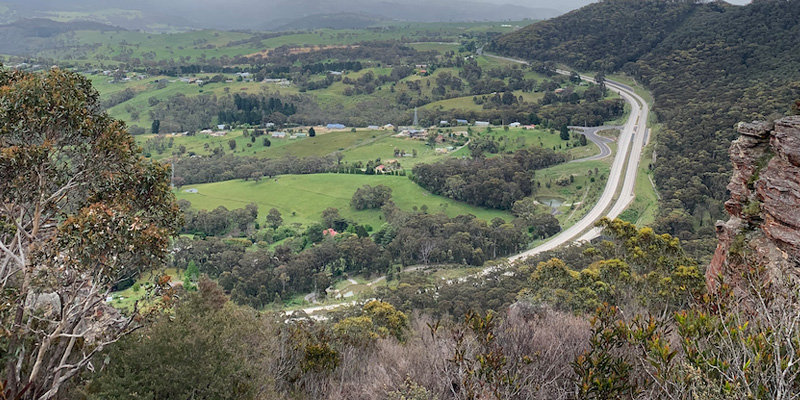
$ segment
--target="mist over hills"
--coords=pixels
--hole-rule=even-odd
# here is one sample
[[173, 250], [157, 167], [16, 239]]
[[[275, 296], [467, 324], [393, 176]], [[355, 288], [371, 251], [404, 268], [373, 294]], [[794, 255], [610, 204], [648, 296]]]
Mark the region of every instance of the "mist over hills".
[[268, 29], [276, 31], [315, 29], [325, 28], [330, 29], [363, 29], [387, 21], [392, 21], [389, 19], [379, 15], [364, 13], [352, 13], [344, 12], [342, 13], [320, 14], [311, 15], [292, 20], [282, 25]]
[[[351, 22], [356, 28], [371, 20], [364, 15], [374, 17], [375, 22], [383, 20], [430, 22], [542, 19], [552, 18], [568, 10], [545, 1], [529, 2], [525, 5], [492, 3], [487, 1], [476, 1], [436, 0], [432, 1], [406, 0], [375, 1], [369, 0], [344, 0], [340, 1], [316, 0], [266, 0], [196, 1], [180, 0], [169, 2], [146, 0], [134, 3], [112, 0], [108, 1], [90, 0], [75, 2], [44, 0], [21, 1], [17, 0], [8, 0], [0, 4], [0, 23], [6, 23], [25, 18], [48, 18], [63, 22], [74, 20], [84, 20], [120, 26], [129, 29], [159, 31], [207, 28], [222, 29], [257, 29], [276, 30], [288, 26], [303, 26], [307, 28], [325, 27], [325, 25], [340, 26], [350, 17], [356, 20]], [[311, 22], [301, 23], [303, 18], [310, 18]], [[313, 25], [312, 21], [322, 21], [322, 25]]]
[[331, 2], [324, 0], [284, 0], [270, 10], [270, 16], [275, 20], [284, 20], [298, 18], [316, 14], [331, 14], [341, 12], [358, 12], [384, 16], [395, 20], [424, 22], [447, 21], [496, 20], [512, 19], [517, 20], [525, 18], [538, 19], [550, 18], [562, 14], [557, 10], [550, 8], [532, 8], [508, 4], [501, 6], [487, 3], [444, 0], [425, 2], [403, 0], [393, 1], [349, 0], [338, 2]]
[[94, 30], [98, 31], [111, 30], [125, 30], [118, 27], [90, 21], [75, 21], [67, 23], [38, 18], [20, 20], [0, 26], [0, 52], [7, 54], [21, 55], [33, 53], [51, 46], [51, 39], [60, 34], [77, 30]]

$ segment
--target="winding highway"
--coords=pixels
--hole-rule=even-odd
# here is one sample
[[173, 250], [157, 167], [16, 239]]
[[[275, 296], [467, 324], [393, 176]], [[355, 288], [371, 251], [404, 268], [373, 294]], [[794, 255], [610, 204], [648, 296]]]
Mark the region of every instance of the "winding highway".
[[[618, 92], [623, 99], [630, 104], [631, 112], [625, 125], [621, 127], [616, 154], [612, 163], [610, 174], [603, 192], [594, 207], [580, 220], [539, 246], [507, 258], [509, 262], [521, 260], [566, 244], [589, 241], [599, 236], [602, 230], [593, 226], [601, 217], [617, 218], [635, 198], [635, 183], [642, 153], [648, 139], [647, 124], [649, 113], [649, 105], [631, 87], [611, 80], [604, 80], [605, 85], [610, 89]], [[595, 135], [596, 129], [586, 132], [588, 138], [600, 147], [601, 154], [587, 159], [605, 158], [611, 153], [606, 143], [608, 139]], [[318, 311], [335, 309], [340, 306], [354, 304], [356, 301], [343, 303], [311, 307], [302, 310], [309, 314]], [[486, 56], [524, 64], [528, 63], [524, 61], [481, 53]], [[480, 275], [487, 275], [503, 266], [496, 266], [485, 269]], [[583, 80], [594, 81], [590, 76], [580, 76]], [[561, 74], [569, 74], [569, 71], [557, 70]], [[373, 282], [377, 283], [385, 277], [381, 277]]]
[[[646, 122], [648, 118], [649, 110], [647, 103], [628, 86], [609, 80], [605, 80], [605, 85], [610, 89], [619, 93], [621, 97], [631, 105], [631, 112], [626, 123], [622, 128], [618, 142], [617, 153], [612, 163], [610, 174], [604, 190], [595, 206], [579, 221], [541, 245], [508, 258], [511, 262], [523, 259], [558, 247], [565, 244], [592, 240], [600, 235], [600, 229], [594, 227], [595, 222], [604, 216], [614, 218], [621, 214], [634, 199], [634, 190], [640, 159], [645, 143]], [[522, 63], [526, 62], [502, 57], [502, 59]], [[591, 77], [581, 76], [583, 80], [593, 81]], [[562, 74], [569, 74], [568, 71], [557, 70]], [[618, 193], [621, 182], [623, 188]]]

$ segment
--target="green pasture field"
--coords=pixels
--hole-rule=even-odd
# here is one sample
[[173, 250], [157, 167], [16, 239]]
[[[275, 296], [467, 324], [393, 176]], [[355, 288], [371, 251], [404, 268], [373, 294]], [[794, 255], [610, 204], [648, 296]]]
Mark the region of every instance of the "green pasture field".
[[[593, 156], [599, 154], [599, 148], [591, 142], [588, 142], [586, 146], [571, 147], [566, 151], [571, 155], [573, 160], [576, 160], [584, 158]], [[612, 148], [612, 152], [615, 148], [615, 144], [608, 145]]]
[[413, 48], [418, 51], [437, 51], [442, 54], [448, 51], [453, 51], [458, 52], [460, 47], [460, 43], [456, 42], [449, 43], [445, 42], [419, 42], [417, 43], [408, 43], [407, 45]]
[[[186, 147], [186, 153], [192, 152], [199, 155], [210, 155], [214, 148], [221, 147], [226, 153], [230, 153], [229, 140], [235, 140], [237, 144], [233, 154], [237, 155], [274, 158], [281, 158], [287, 156], [301, 157], [316, 156], [325, 156], [335, 152], [342, 152], [343, 161], [353, 163], [360, 161], [397, 159], [402, 167], [409, 168], [420, 162], [434, 162], [447, 155], [438, 153], [423, 141], [415, 139], [394, 137], [394, 131], [377, 131], [358, 129], [355, 133], [348, 130], [319, 133], [314, 138], [284, 139], [273, 138], [267, 134], [271, 144], [268, 148], [263, 145], [263, 136], [257, 137], [254, 143], [250, 137], [245, 137], [240, 130], [228, 132], [226, 136], [216, 137], [205, 134], [198, 134], [194, 136], [177, 136], [165, 135], [165, 140], [173, 139], [173, 146], [160, 154], [153, 151], [149, 152], [153, 159], [164, 160], [172, 157], [172, 151], [182, 145]], [[417, 149], [417, 157], [398, 157], [393, 154], [395, 148], [410, 154]], [[149, 134], [134, 137], [140, 146], [144, 146], [146, 141], [157, 136]], [[318, 132], [322, 130], [319, 126], [315, 128]], [[208, 143], [208, 150], [204, 147]], [[441, 144], [436, 147], [447, 146]]]
[[[305, 94], [313, 98], [322, 109], [341, 106], [346, 110], [355, 107], [362, 106], [378, 100], [388, 101], [394, 103], [395, 101], [395, 94], [390, 93], [389, 84], [383, 85], [378, 88], [371, 94], [362, 94], [347, 96], [344, 93], [345, 89], [349, 86], [341, 82], [335, 82], [327, 88], [313, 91], [306, 92]], [[380, 120], [375, 123], [381, 123]], [[392, 122], [388, 120], [386, 123]]]
[[[344, 95], [345, 90], [349, 85], [337, 81], [327, 88], [305, 93], [315, 98], [322, 108], [339, 104], [346, 108], [361, 104], [378, 99], [384, 99], [388, 101], [394, 101], [398, 93], [406, 92], [413, 98], [424, 96], [433, 98], [432, 90], [437, 87], [436, 78], [443, 73], [448, 73], [454, 76], [458, 76], [460, 69], [456, 68], [438, 68], [428, 76], [412, 75], [400, 80], [395, 86], [396, 95], [390, 92], [392, 83], [387, 83], [378, 87], [375, 92], [370, 95], [365, 94], [349, 96]], [[432, 102], [422, 107], [424, 109], [459, 109], [479, 111], [484, 107], [473, 102], [473, 95]], [[354, 80], [371, 71], [377, 76], [391, 74], [391, 68], [366, 68], [360, 71], [347, 74], [344, 76]], [[531, 93], [520, 91], [514, 91], [516, 97], [522, 96], [524, 101], [532, 103], [537, 102], [543, 97], [544, 93]], [[505, 61], [492, 58], [479, 57], [486, 62], [481, 68], [491, 68], [505, 65]], [[541, 81], [547, 78], [537, 73], [526, 73], [526, 78]], [[419, 82], [420, 92], [410, 90], [407, 85], [408, 82]], [[587, 89], [583, 86], [576, 86], [574, 91], [581, 93]], [[490, 94], [476, 96], [490, 96]]]
[[[371, 101], [377, 98], [394, 101], [396, 94], [391, 94], [390, 89], [393, 83], [387, 83], [378, 87], [375, 92], [370, 95], [365, 94], [349, 96], [344, 95], [345, 88], [349, 86], [341, 82], [335, 82], [328, 88], [306, 93], [310, 95], [315, 96], [320, 105], [341, 104], [346, 107], [361, 103], [365, 101]], [[413, 99], [422, 96], [432, 97], [432, 92], [436, 86], [436, 78], [442, 73], [447, 72], [457, 77], [460, 69], [454, 68], [439, 68], [428, 76], [414, 75], [409, 76], [399, 81], [395, 86], [395, 93], [408, 92]], [[376, 77], [383, 75], [388, 75], [392, 72], [390, 68], [366, 68], [360, 71], [347, 74], [344, 76], [355, 80], [367, 73], [367, 71], [372, 71]], [[420, 92], [410, 90], [407, 85], [406, 82], [419, 82]], [[430, 86], [426, 83], [430, 81]]]
[[[435, 36], [445, 43], [449, 41], [457, 42], [464, 33], [510, 32], [517, 26], [525, 26], [533, 21], [508, 22], [513, 27], [502, 27], [507, 23], [493, 22], [465, 23], [408, 23], [403, 25], [393, 22], [381, 25], [379, 29], [347, 30], [322, 29], [310, 31], [284, 32], [281, 36], [238, 44], [230, 43], [257, 37], [258, 33], [251, 33], [209, 30], [202, 30], [183, 32], [157, 33], [130, 31], [74, 31], [57, 36], [65, 45], [60, 49], [43, 51], [36, 55], [81, 64], [88, 63], [92, 64], [103, 63], [107, 65], [119, 63], [112, 58], [125, 54], [129, 57], [153, 60], [176, 60], [188, 57], [191, 63], [203, 59], [248, 55], [283, 46], [297, 47], [312, 46], [350, 45], [367, 41], [390, 40], [406, 40], [411, 42], [427, 37]], [[78, 19], [83, 13], [60, 12], [49, 16], [54, 19], [64, 21]], [[95, 17], [126, 15], [126, 10], [105, 10], [95, 13]], [[444, 47], [432, 45], [419, 49], [445, 51]], [[134, 12], [129, 16], [137, 17]]]
[[[186, 147], [186, 155], [193, 153], [200, 155], [208, 155], [213, 153], [213, 149], [217, 148], [221, 148], [227, 153], [231, 152], [229, 145], [229, 140], [235, 140], [237, 144], [233, 153], [244, 155], [256, 155], [266, 151], [275, 151], [279, 147], [290, 144], [289, 139], [281, 141], [275, 139], [271, 139], [271, 146], [267, 147], [263, 146], [262, 137], [258, 137], [254, 144], [249, 137], [244, 137], [242, 131], [231, 131], [227, 135], [217, 137], [206, 134], [197, 134], [193, 136], [183, 136], [163, 135], [166, 141], [173, 140], [173, 144], [172, 148], [168, 148], [162, 153], [158, 153], [154, 151], [150, 151], [150, 155], [153, 159], [160, 160], [168, 159], [172, 157], [172, 152], [177, 149], [182, 145]], [[151, 139], [157, 136], [152, 134], [134, 136], [139, 145], [144, 147], [146, 154], [148, 150], [146, 144], [147, 140]], [[204, 147], [208, 143], [208, 150]], [[253, 147], [246, 147], [248, 143]]]
[[[343, 29], [339, 30], [327, 29], [320, 29], [312, 31], [288, 32], [281, 36], [264, 40], [263, 43], [265, 48], [276, 48], [282, 46], [316, 46], [339, 45], [351, 45], [367, 41], [390, 40], [405, 40], [412, 43], [421, 38], [433, 36], [439, 36], [441, 41], [451, 41], [456, 42], [463, 33], [510, 32], [514, 28], [500, 27], [501, 23], [409, 23], [399, 26], [397, 22], [390, 22], [385, 25], [381, 25], [381, 29]], [[429, 49], [438, 51], [435, 47]]]
[[[124, 290], [111, 293], [112, 298], [111, 305], [116, 308], [122, 310], [132, 311], [136, 301], [143, 300], [147, 292], [145, 286], [150, 283], [153, 283], [155, 278], [162, 273], [171, 277], [170, 282], [175, 283], [183, 283], [183, 277], [181, 272], [175, 269], [167, 269], [163, 270], [151, 270], [141, 274], [138, 280], [135, 282], [139, 284], [140, 289], [136, 292], [132, 286]], [[148, 304], [140, 304], [140, 309], [145, 306]]]
[[483, 56], [476, 57], [477, 65], [483, 69], [496, 67], [501, 66], [506, 66], [521, 65], [513, 61], [491, 57]]
[[51, 57], [62, 60], [86, 61], [91, 63], [102, 62], [107, 64], [116, 62], [111, 58], [124, 54], [144, 59], [159, 60], [169, 60], [190, 57], [189, 62], [196, 62], [199, 58], [229, 57], [252, 54], [262, 50], [262, 46], [256, 46], [252, 43], [230, 46], [230, 42], [252, 38], [253, 34], [210, 30], [199, 30], [190, 32], [161, 34], [132, 31], [75, 31], [59, 35], [59, 38], [70, 44], [61, 50], [40, 51], [39, 56]]
[[[110, 116], [149, 130], [151, 124], [149, 98], [153, 97], [161, 101], [167, 100], [171, 97], [180, 94], [192, 97], [202, 94], [211, 94], [221, 97], [239, 93], [255, 94], [265, 92], [278, 92], [285, 95], [299, 94], [298, 88], [293, 85], [286, 86], [256, 82], [237, 82], [234, 74], [222, 74], [233, 82], [206, 83], [203, 87], [182, 82], [173, 77], [155, 76], [140, 80], [135, 79], [128, 82], [111, 83], [111, 77], [100, 75], [88, 75], [103, 98], [107, 98], [112, 95], [129, 88], [137, 92], [134, 98], [115, 106], [108, 110]], [[428, 77], [413, 75], [404, 79], [395, 85], [395, 93], [391, 93], [391, 83], [384, 84], [371, 94], [360, 94], [347, 96], [343, 93], [348, 86], [341, 82], [335, 82], [328, 88], [302, 93], [312, 99], [323, 109], [342, 107], [345, 111], [365, 107], [377, 101], [393, 104], [398, 93], [407, 92], [413, 99], [422, 96], [432, 97], [432, 90], [436, 87], [435, 78], [445, 72], [458, 75], [459, 70], [455, 68], [440, 68]], [[472, 96], [466, 96], [431, 103], [421, 108], [431, 110], [458, 109], [480, 111], [484, 106], [473, 103]], [[348, 74], [347, 78], [356, 79], [370, 71], [377, 76], [389, 74], [391, 69], [375, 67]], [[525, 93], [517, 90], [514, 96], [522, 96], [525, 101], [533, 103], [541, 99], [544, 93]], [[410, 91], [405, 83], [418, 80], [422, 92]], [[217, 74], [204, 73], [191, 75], [196, 78], [210, 78]], [[158, 79], [168, 81], [164, 88], [153, 82]], [[398, 121], [374, 121], [375, 124], [395, 123]], [[137, 120], [132, 117], [132, 113], [138, 113]]]
[[[478, 22], [408, 22], [388, 21], [375, 25], [381, 27], [387, 27], [398, 34], [408, 36], [414, 34], [425, 36], [431, 36], [431, 33], [446, 33], [453, 34], [457, 36], [463, 33], [475, 33], [498, 32], [505, 33], [513, 31], [517, 27], [523, 27], [536, 21], [529, 20], [522, 20], [520, 21], [494, 22], [490, 21]], [[504, 27], [501, 25], [511, 25], [511, 27]]]
[[[272, 158], [278, 158], [290, 155], [301, 158], [311, 156], [324, 156], [338, 151], [344, 153], [348, 150], [358, 147], [365, 146], [370, 146], [371, 143], [389, 136], [390, 132], [381, 131], [358, 130], [355, 132], [347, 131], [335, 131], [322, 134], [317, 134], [314, 138], [287, 139], [269, 139], [274, 143], [280, 144], [274, 148], [268, 148], [259, 155]], [[315, 130], [321, 130], [319, 126]], [[356, 160], [346, 160], [349, 161], [358, 161]]]
[[[344, 160], [350, 162], [374, 160], [380, 159], [384, 161], [391, 159], [396, 159], [403, 168], [410, 168], [419, 163], [429, 163], [438, 161], [445, 157], [453, 155], [437, 153], [434, 149], [427, 145], [425, 141], [388, 135], [363, 146], [354, 147], [343, 152]], [[396, 148], [403, 151], [407, 154], [413, 154], [413, 150], [417, 150], [417, 157], [398, 157], [394, 156], [394, 149]], [[437, 147], [442, 147], [446, 145], [437, 145]]]
[[366, 74], [368, 72], [372, 72], [376, 77], [382, 75], [390, 75], [392, 71], [392, 68], [382, 67], [367, 67], [369, 68], [364, 68], [359, 71], [355, 72], [351, 72], [344, 75], [344, 77], [348, 77], [355, 80]]
[[[236, 82], [234, 75], [222, 74], [235, 82], [229, 83], [223, 82], [206, 84], [202, 87], [182, 82], [173, 77], [157, 76], [140, 80], [132, 80], [128, 82], [110, 83], [111, 77], [99, 75], [88, 75], [103, 99], [123, 90], [130, 88], [137, 92], [135, 97], [108, 110], [110, 116], [126, 121], [130, 125], [135, 125], [148, 129], [152, 121], [149, 115], [150, 107], [147, 100], [151, 97], [164, 101], [177, 94], [182, 94], [190, 97], [202, 94], [213, 94], [219, 97], [241, 93], [256, 94], [263, 91], [276, 92], [287, 95], [300, 93], [295, 85], [285, 86], [255, 82]], [[381, 85], [373, 94], [362, 94], [347, 96], [343, 93], [348, 86], [338, 81], [327, 88], [304, 93], [313, 99], [324, 109], [341, 106], [346, 110], [364, 106], [376, 101], [394, 102], [396, 95], [390, 92], [390, 84]], [[411, 76], [405, 79], [395, 86], [397, 93], [409, 90], [403, 82], [410, 80], [432, 81], [431, 88], [421, 81], [422, 95], [430, 96], [437, 74], [446, 71], [457, 74], [457, 69], [443, 69], [428, 77]], [[379, 75], [389, 74], [390, 70], [385, 68], [371, 68], [348, 75], [355, 80], [370, 70]], [[154, 83], [156, 79], [168, 79], [166, 87], [160, 88]], [[139, 112], [139, 119], [134, 121], [128, 108]], [[195, 74], [195, 78], [210, 78], [216, 74]], [[376, 124], [392, 123], [397, 121], [375, 121]], [[419, 95], [415, 92], [408, 92], [415, 98]], [[468, 96], [470, 107], [475, 105]], [[521, 94], [525, 97], [530, 94]]]
[[[529, 130], [522, 128], [511, 128], [507, 131], [502, 127], [492, 127], [491, 132], [485, 130], [477, 132], [477, 138], [486, 135], [491, 135], [498, 143], [502, 144], [506, 152], [510, 151], [514, 151], [532, 146], [550, 148], [557, 152], [568, 152], [575, 159], [591, 156], [599, 153], [599, 149], [590, 141], [586, 146], [570, 147], [574, 139], [567, 141], [561, 139], [558, 131], [552, 131], [545, 129], [539, 129]], [[577, 138], [577, 134], [573, 134], [573, 138]]]
[[430, 103], [422, 107], [422, 109], [437, 110], [453, 110], [476, 111], [483, 111], [483, 106], [475, 103], [473, 100], [473, 96], [465, 96], [463, 97], [459, 97], [437, 101]]
[[[491, 101], [490, 98], [492, 95], [487, 94], [485, 95], [473, 95], [460, 97], [432, 102], [422, 107], [422, 109], [437, 110], [454, 110], [477, 111], [483, 111], [483, 104], [476, 104], [473, 98], [476, 97], [480, 98], [484, 96], [487, 97], [487, 101]], [[533, 93], [518, 91], [513, 92], [516, 97], [522, 96], [524, 101], [530, 103], [534, 103], [539, 101], [544, 96], [544, 92]]]
[[[472, 214], [486, 221], [498, 217], [510, 222], [514, 217], [508, 212], [485, 209], [431, 194], [406, 177], [344, 174], [316, 174], [312, 175], [285, 175], [272, 179], [264, 179], [259, 182], [238, 180], [187, 186], [176, 192], [177, 198], [190, 201], [194, 209], [212, 210], [220, 205], [230, 209], [241, 208], [252, 202], [259, 205], [259, 221], [263, 221], [271, 207], [280, 210], [285, 224], [297, 223], [307, 225], [320, 221], [322, 211], [329, 207], [337, 208], [342, 216], [364, 224], [368, 224], [377, 229], [384, 223], [381, 210], [369, 210], [357, 211], [350, 206], [350, 200], [357, 189], [364, 185], [385, 185], [392, 188], [392, 199], [400, 209], [407, 211], [427, 205], [429, 213], [443, 212], [451, 217], [467, 214]], [[197, 189], [199, 193], [188, 193], [184, 190]]]
[[[285, 35], [275, 38], [268, 39], [263, 42], [267, 48], [273, 48], [285, 45], [296, 46], [311, 45], [341, 45], [354, 44], [365, 41], [386, 40], [399, 40], [403, 39], [411, 41], [426, 37], [437, 36], [443, 41], [457, 41], [463, 33], [481, 33], [494, 32], [505, 33], [513, 31], [516, 26], [524, 26], [534, 21], [498, 22], [471, 22], [435, 23], [399, 23], [394, 20], [376, 25], [377, 29], [361, 30], [347, 29], [341, 30], [321, 29], [309, 32], [289, 32]], [[513, 25], [510, 27], [501, 27], [505, 24]]]
[[[525, 79], [533, 79], [537, 81], [550, 80], [552, 80], [551, 77], [546, 76], [538, 72], [529, 70], [525, 70], [525, 74], [523, 75]], [[561, 77], [560, 75], [556, 75], [556, 76]]]
[[283, 46], [301, 47], [307, 46], [353, 45], [360, 42], [367, 41], [385, 40], [393, 37], [392, 33], [388, 33], [375, 32], [364, 30], [343, 30], [321, 29], [320, 30], [301, 32], [289, 32], [284, 35], [262, 41], [264, 49], [271, 49]]
[[[203, 94], [211, 94], [220, 97], [236, 94], [258, 94], [265, 90], [269, 92], [279, 92], [283, 94], [295, 94], [299, 93], [296, 86], [284, 86], [272, 83], [250, 82], [237, 82], [234, 74], [221, 74], [234, 81], [230, 83], [223, 82], [206, 84], [201, 87], [197, 85], [183, 82], [174, 77], [158, 76], [149, 77], [143, 80], [133, 80], [126, 82], [110, 83], [111, 77], [100, 75], [88, 75], [103, 99], [131, 87], [136, 93], [135, 97], [113, 107], [108, 110], [109, 116], [125, 121], [129, 125], [139, 126], [149, 131], [152, 121], [149, 114], [150, 106], [148, 102], [151, 97], [163, 102], [178, 94], [182, 94], [188, 97], [197, 96]], [[168, 83], [165, 88], [160, 88], [153, 81], [167, 79]], [[139, 112], [139, 119], [134, 120], [128, 110], [130, 108]], [[210, 78], [217, 74], [194, 74], [194, 78]]]
[[[295, 139], [278, 139], [267, 135], [271, 144], [268, 148], [263, 145], [263, 136], [257, 137], [255, 141], [243, 135], [241, 130], [230, 131], [226, 136], [217, 137], [206, 134], [197, 134], [193, 136], [178, 136], [164, 135], [165, 140], [173, 139], [173, 145], [160, 154], [150, 150], [150, 155], [153, 159], [164, 160], [172, 157], [172, 152], [182, 145], [186, 147], [186, 154], [209, 155], [216, 148], [222, 148], [226, 153], [230, 153], [229, 140], [237, 141], [234, 155], [275, 158], [290, 157], [325, 156], [338, 151], [343, 155], [342, 161], [351, 163], [395, 159], [405, 168], [410, 168], [419, 163], [432, 163], [447, 157], [470, 157], [470, 150], [466, 148], [449, 153], [438, 153], [423, 140], [395, 137], [394, 131], [358, 129], [354, 132], [347, 130], [324, 133], [324, 129], [316, 126], [317, 136]], [[490, 134], [498, 142], [504, 144], [506, 152], [533, 146], [553, 148], [558, 152], [567, 152], [575, 159], [591, 156], [598, 153], [597, 147], [590, 143], [586, 146], [571, 148], [566, 145], [573, 142], [561, 140], [557, 132], [553, 133], [542, 129], [528, 130], [521, 128], [510, 128], [507, 132], [501, 127], [493, 127], [491, 132], [483, 128], [469, 128], [475, 138]], [[454, 127], [431, 130], [447, 136], [448, 132], [466, 131], [469, 127]], [[136, 136], [137, 143], [144, 147], [147, 140], [154, 138], [157, 135], [148, 134]], [[413, 150], [417, 150], [417, 157], [405, 157], [395, 156], [394, 149], [402, 150], [405, 154], [413, 154]], [[436, 148], [456, 146], [450, 142], [443, 144], [437, 144]], [[306, 127], [294, 131], [308, 132]]]

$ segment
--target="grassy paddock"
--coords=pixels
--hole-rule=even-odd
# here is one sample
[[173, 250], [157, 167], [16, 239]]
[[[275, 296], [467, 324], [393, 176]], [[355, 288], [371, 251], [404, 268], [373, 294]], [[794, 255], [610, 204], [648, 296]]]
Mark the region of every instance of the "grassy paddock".
[[[252, 142], [250, 137], [245, 137], [240, 130], [232, 131], [221, 137], [215, 137], [204, 133], [193, 136], [165, 136], [166, 140], [173, 139], [173, 147], [166, 149], [163, 153], [151, 152], [151, 157], [158, 160], [170, 159], [173, 150], [182, 145], [186, 147], [186, 151], [201, 155], [211, 154], [214, 148], [222, 147], [227, 154], [231, 152], [228, 142], [233, 139], [237, 144], [233, 153], [237, 155], [276, 158], [280, 158], [291, 155], [296, 157], [323, 156], [339, 151], [343, 156], [343, 161], [353, 163], [360, 161], [397, 159], [403, 167], [409, 168], [420, 162], [434, 162], [449, 155], [436, 153], [434, 149], [421, 140], [395, 137], [392, 131], [358, 129], [355, 133], [348, 130], [324, 133], [317, 127], [318, 134], [314, 137], [291, 139], [286, 138], [280, 139], [269, 136], [270, 146], [263, 146], [263, 135]], [[402, 158], [394, 156], [395, 147], [410, 154], [417, 149], [417, 157], [408, 157]], [[149, 134], [135, 137], [141, 147], [156, 135]], [[441, 147], [446, 145], [440, 144], [436, 147]], [[304, 127], [302, 132], [308, 132]]]
[[[171, 277], [170, 282], [175, 283], [183, 283], [183, 276], [181, 272], [175, 269], [166, 269], [164, 270], [153, 270], [142, 273], [134, 285], [124, 290], [111, 293], [112, 300], [110, 304], [117, 309], [131, 311], [137, 301], [143, 300], [147, 292], [145, 286], [149, 283], [153, 283], [154, 279], [162, 273]], [[140, 285], [138, 291], [133, 289], [136, 284]], [[149, 304], [145, 303], [139, 307], [145, 307]]]
[[[513, 217], [509, 212], [485, 209], [431, 194], [405, 177], [393, 176], [378, 176], [339, 174], [317, 174], [313, 175], [286, 175], [273, 179], [265, 179], [258, 182], [237, 180], [206, 184], [186, 186], [176, 194], [178, 198], [190, 201], [193, 208], [211, 210], [219, 206], [223, 206], [229, 209], [241, 208], [251, 202], [259, 205], [259, 221], [263, 221], [271, 208], [279, 209], [286, 224], [297, 223], [307, 225], [320, 221], [322, 211], [329, 207], [337, 208], [342, 216], [364, 224], [369, 224], [378, 229], [384, 222], [380, 210], [369, 210], [357, 211], [350, 206], [350, 201], [356, 189], [364, 185], [377, 185], [382, 184], [392, 188], [392, 199], [399, 208], [407, 211], [427, 205], [429, 213], [443, 212], [451, 217], [466, 214], [472, 214], [487, 221], [497, 217], [510, 221]], [[198, 193], [185, 193], [188, 188], [198, 189]]]

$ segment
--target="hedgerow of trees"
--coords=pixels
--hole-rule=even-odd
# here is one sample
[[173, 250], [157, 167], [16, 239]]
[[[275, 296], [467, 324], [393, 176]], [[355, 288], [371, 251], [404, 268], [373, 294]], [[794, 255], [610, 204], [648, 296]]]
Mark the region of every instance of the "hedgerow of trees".
[[357, 210], [374, 209], [378, 209], [380, 208], [390, 201], [392, 192], [391, 188], [384, 185], [371, 186], [369, 185], [365, 185], [356, 190], [351, 200], [351, 206]]
[[536, 186], [533, 171], [566, 161], [566, 156], [544, 148], [532, 147], [528, 149], [519, 150], [512, 155], [491, 158], [451, 159], [431, 164], [416, 164], [413, 169], [413, 180], [421, 186], [436, 194], [484, 207], [510, 210], [515, 202], [534, 193]]

